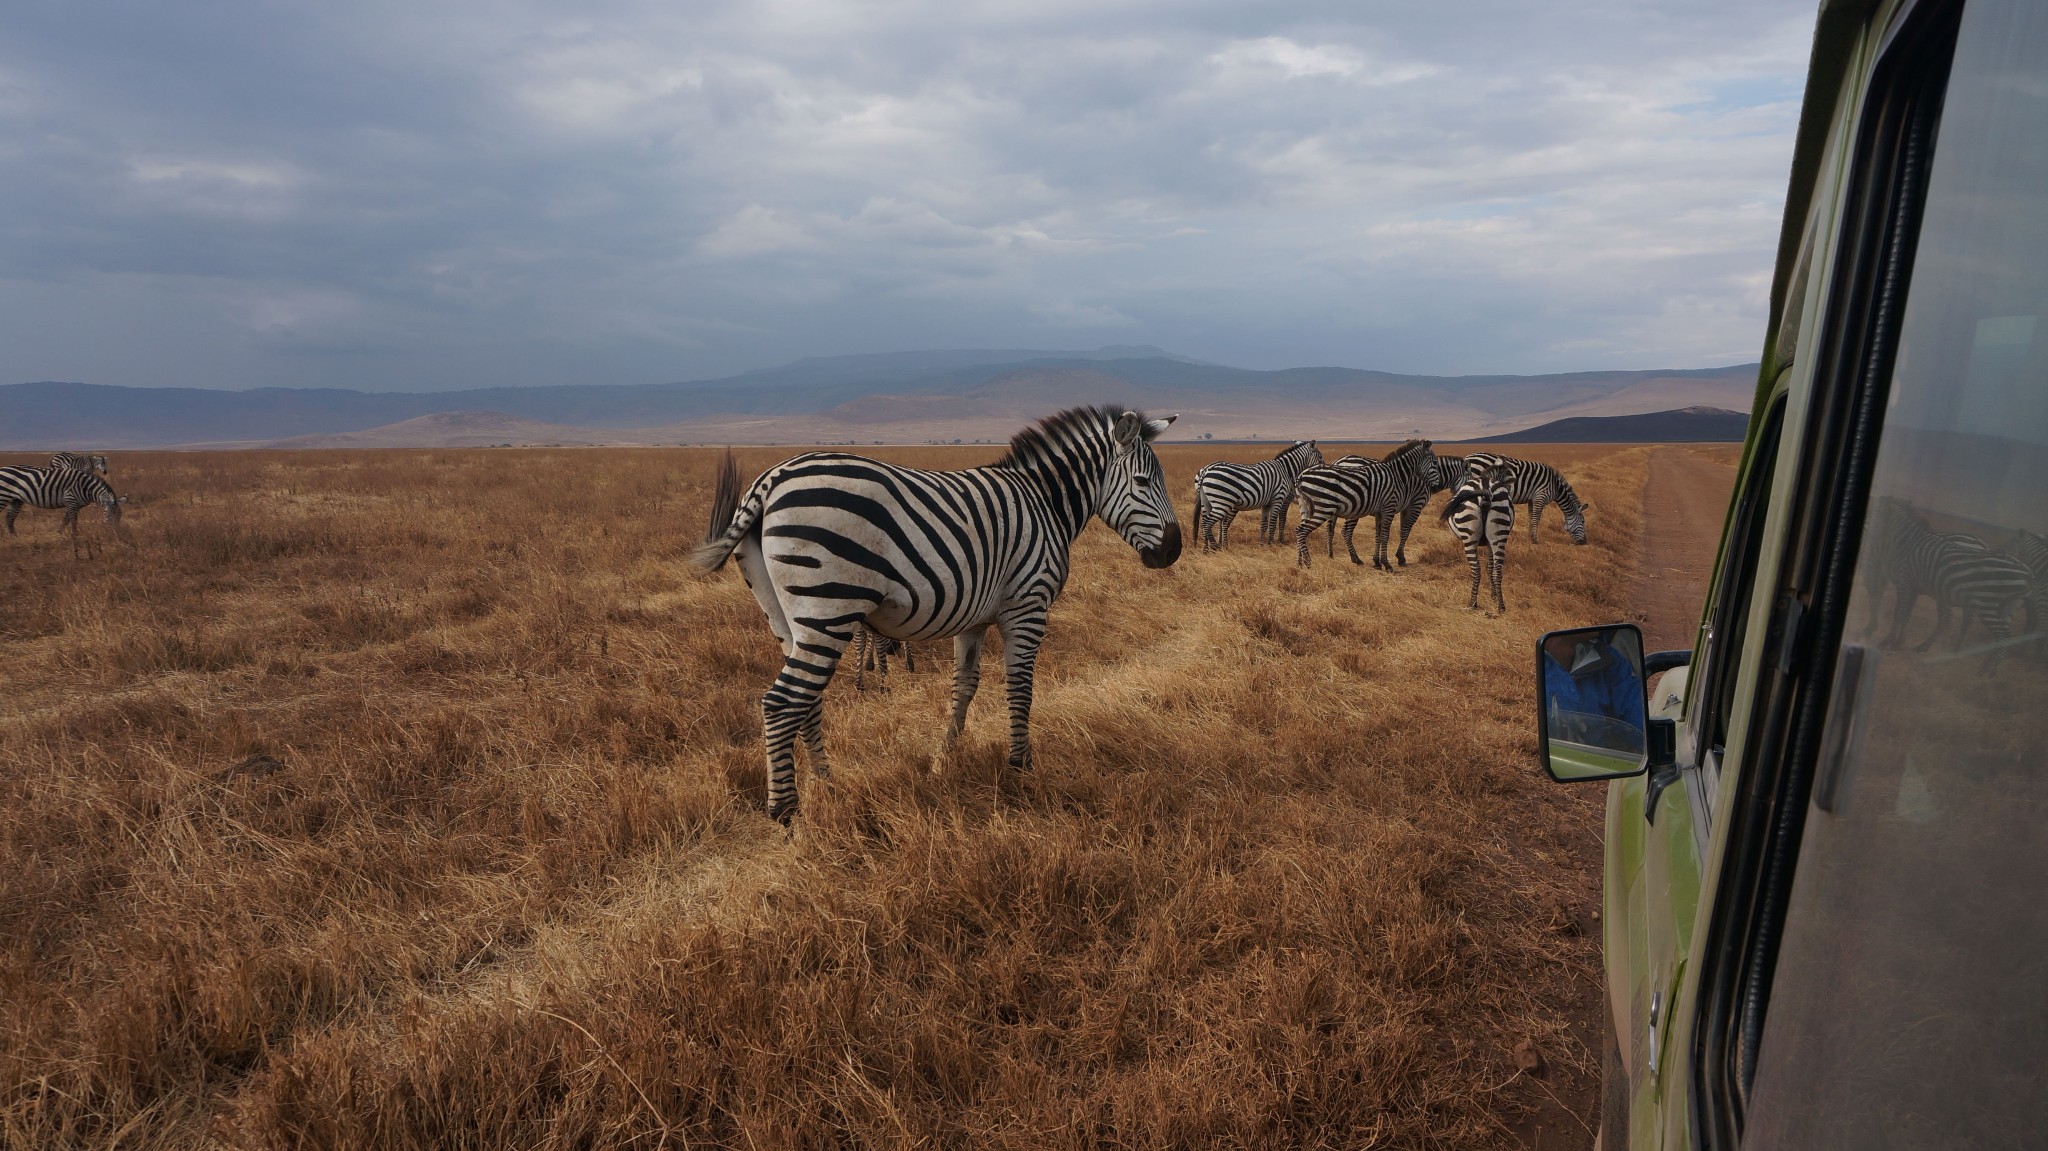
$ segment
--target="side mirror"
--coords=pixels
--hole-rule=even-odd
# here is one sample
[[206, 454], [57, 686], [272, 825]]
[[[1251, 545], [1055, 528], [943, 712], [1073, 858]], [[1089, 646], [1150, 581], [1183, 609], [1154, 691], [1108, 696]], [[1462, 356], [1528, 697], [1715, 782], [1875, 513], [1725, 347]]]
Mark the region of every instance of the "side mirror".
[[1642, 635], [1632, 623], [1547, 632], [1538, 642], [1536, 651], [1539, 751], [1545, 769], [1554, 780], [1565, 782], [1609, 780], [1637, 775], [1651, 767], [1652, 753]]

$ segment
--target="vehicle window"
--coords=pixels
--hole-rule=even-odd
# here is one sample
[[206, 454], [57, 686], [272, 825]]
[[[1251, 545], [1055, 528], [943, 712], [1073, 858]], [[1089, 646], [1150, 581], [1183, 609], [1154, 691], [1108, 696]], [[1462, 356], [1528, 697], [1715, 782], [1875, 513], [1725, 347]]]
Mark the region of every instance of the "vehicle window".
[[1703, 674], [1707, 677], [1707, 692], [1703, 701], [1703, 721], [1698, 726], [1700, 741], [1695, 759], [1710, 776], [1718, 772], [1733, 711], [1743, 640], [1749, 628], [1756, 562], [1760, 554], [1784, 410], [1782, 396], [1769, 409], [1759, 433], [1756, 446], [1733, 517], [1719, 593], [1710, 622]]
[[2048, 450], [2048, 6], [2028, 0], [1972, 0], [1961, 13], [1920, 226], [1817, 764], [1761, 1031], [1742, 1142], [1744, 1148], [2035, 1146], [2048, 1130], [2048, 872], [2041, 849], [2048, 826]]

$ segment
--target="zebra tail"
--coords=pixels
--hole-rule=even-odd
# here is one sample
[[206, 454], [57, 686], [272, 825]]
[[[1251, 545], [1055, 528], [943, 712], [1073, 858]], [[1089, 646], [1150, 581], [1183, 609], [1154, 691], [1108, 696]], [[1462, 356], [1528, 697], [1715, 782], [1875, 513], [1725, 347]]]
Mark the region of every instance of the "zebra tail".
[[755, 520], [755, 515], [740, 516], [741, 479], [733, 453], [728, 448], [721, 463], [716, 481], [706, 533], [702, 543], [691, 552], [688, 563], [697, 574], [709, 574], [722, 568], [729, 556]]

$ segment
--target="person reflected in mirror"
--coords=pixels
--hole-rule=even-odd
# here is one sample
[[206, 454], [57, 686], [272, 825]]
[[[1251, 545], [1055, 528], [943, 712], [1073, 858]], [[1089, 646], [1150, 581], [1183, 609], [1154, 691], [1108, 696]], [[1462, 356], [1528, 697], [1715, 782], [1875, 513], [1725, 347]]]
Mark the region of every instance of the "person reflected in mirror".
[[1608, 720], [1632, 729], [1634, 746], [1640, 747], [1646, 725], [1645, 692], [1640, 669], [1639, 646], [1631, 633], [1618, 628], [1553, 635], [1543, 642], [1545, 700], [1554, 736], [1607, 745], [1611, 740], [1597, 738], [1592, 731], [1577, 731], [1579, 727], [1606, 727], [1593, 721]]

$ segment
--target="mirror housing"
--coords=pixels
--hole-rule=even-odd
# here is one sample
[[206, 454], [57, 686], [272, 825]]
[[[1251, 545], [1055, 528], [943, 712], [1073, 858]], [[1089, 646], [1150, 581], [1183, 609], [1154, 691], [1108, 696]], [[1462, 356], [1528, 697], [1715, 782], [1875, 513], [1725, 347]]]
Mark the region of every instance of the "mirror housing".
[[1535, 650], [1539, 755], [1546, 772], [1558, 782], [1608, 781], [1643, 774], [1656, 762], [1671, 763], [1676, 731], [1669, 720], [1650, 721], [1647, 706], [1647, 675], [1640, 629], [1631, 623], [1551, 631], [1539, 639]]

